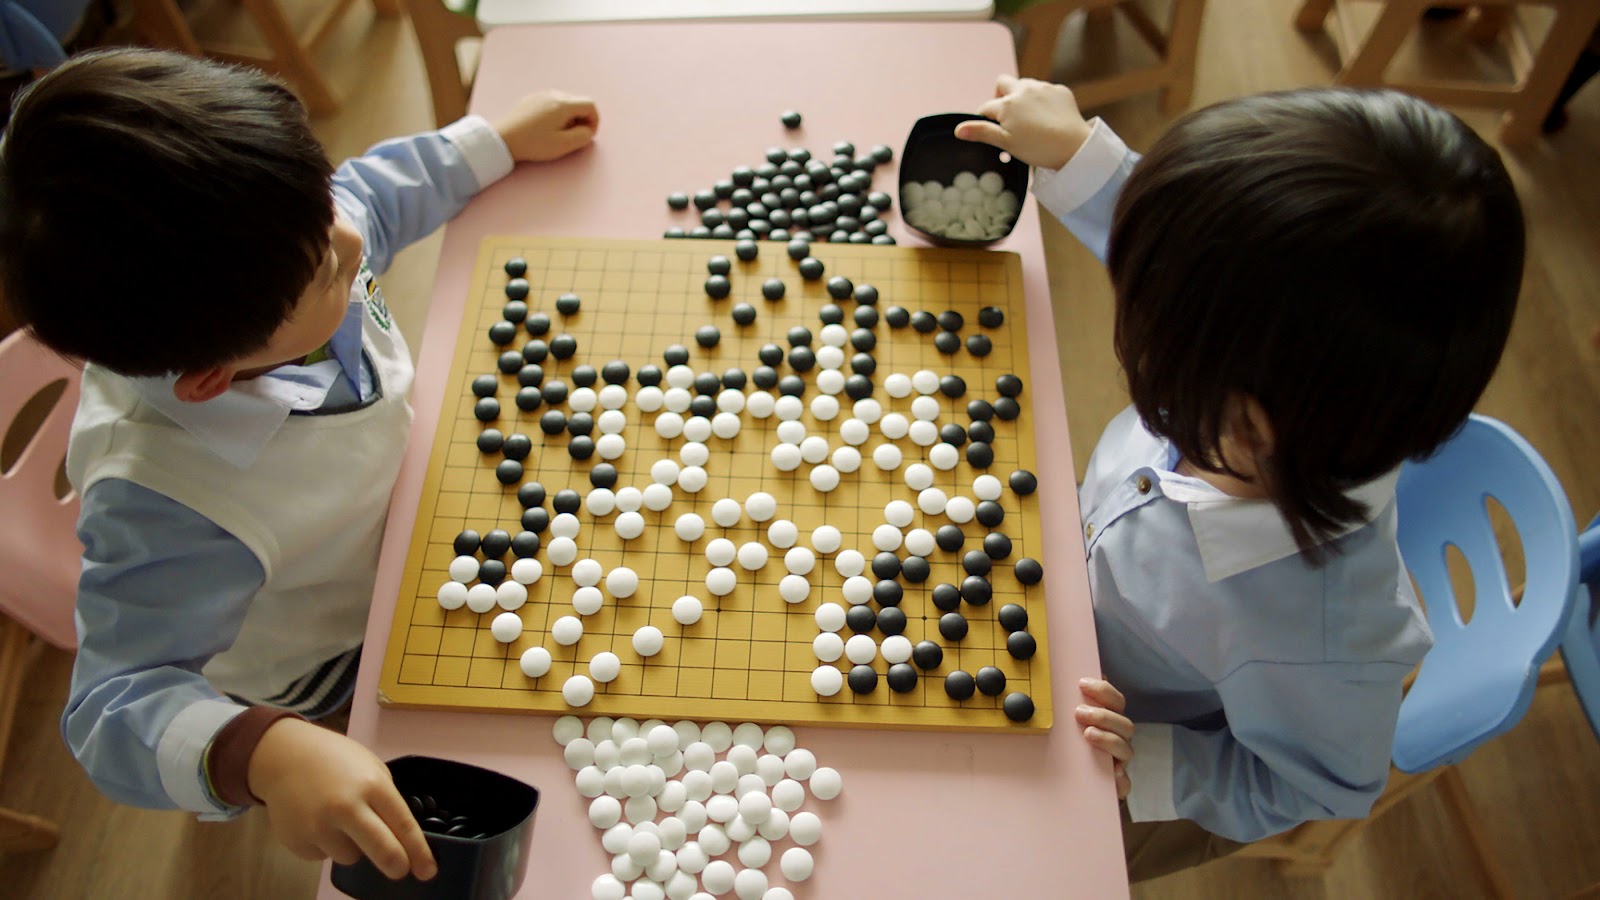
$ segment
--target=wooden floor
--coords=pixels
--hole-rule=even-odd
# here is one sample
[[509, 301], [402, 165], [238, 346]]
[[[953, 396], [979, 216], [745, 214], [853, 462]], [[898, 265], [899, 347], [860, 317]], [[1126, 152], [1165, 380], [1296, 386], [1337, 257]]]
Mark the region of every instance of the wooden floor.
[[[63, 841], [51, 852], [0, 858], [0, 896], [25, 900], [228, 898], [232, 900], [292, 900], [311, 896], [319, 869], [294, 859], [274, 843], [259, 810], [234, 823], [201, 825], [185, 815], [120, 808], [98, 796], [66, 753], [57, 726], [71, 666], [66, 655], [48, 652], [31, 674], [0, 789], [0, 805], [53, 818], [62, 825]], [[1481, 407], [1527, 436], [1552, 464], [1582, 522], [1600, 510], [1600, 467], [1584, 462], [1600, 455], [1600, 177], [1600, 85], [1593, 85], [1572, 106], [1567, 132], [1505, 156], [1522, 197], [1529, 225], [1528, 266], [1521, 309], [1506, 358]], [[1469, 790], [1524, 898], [1566, 897], [1600, 880], [1600, 745], [1585, 724], [1569, 688], [1543, 691], [1524, 723], [1470, 758], [1462, 768]], [[1285, 880], [1268, 862], [1227, 860], [1135, 888], [1143, 900], [1194, 898], [1474, 898], [1482, 895], [1437, 797], [1425, 791], [1366, 828], [1321, 881]], [[376, 139], [430, 126], [427, 90], [408, 24], [353, 14], [322, 55], [347, 108], [317, 127], [335, 158], [358, 152]], [[1072, 432], [1080, 470], [1106, 421], [1126, 403], [1110, 344], [1111, 289], [1098, 263], [1058, 227], [1047, 222], [1046, 236]], [[1331, 45], [1303, 37], [1290, 28], [1293, 0], [1214, 0], [1207, 11], [1198, 70], [1196, 105], [1258, 91], [1328, 83], [1332, 69]], [[437, 236], [402, 254], [382, 283], [403, 328], [415, 335], [421, 324], [439, 245]], [[1152, 97], [1130, 100], [1098, 111], [1136, 148], [1147, 147], [1168, 121]], [[1069, 31], [1060, 49], [1063, 75], [1081, 51], [1082, 34]], [[1493, 134], [1495, 115], [1464, 110], [1462, 116], [1485, 135]], [[1094, 47], [1120, 46], [1121, 37], [1093, 30], [1087, 37]], [[973, 106], [988, 96], [988, 84], [973, 85]], [[1481, 60], [1448, 60], [1449, 65], [1477, 65]]]

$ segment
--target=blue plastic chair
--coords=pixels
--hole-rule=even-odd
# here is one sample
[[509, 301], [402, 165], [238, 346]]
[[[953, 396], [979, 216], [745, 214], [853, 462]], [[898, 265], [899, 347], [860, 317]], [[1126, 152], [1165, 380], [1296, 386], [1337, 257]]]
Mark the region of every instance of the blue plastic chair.
[[1580, 589], [1560, 648], [1567, 675], [1591, 727], [1600, 739], [1600, 620], [1595, 620], [1595, 611], [1600, 608], [1600, 517], [1596, 517], [1579, 537], [1580, 569]]
[[[1567, 631], [1577, 601], [1579, 566], [1577, 531], [1564, 491], [1546, 463], [1530, 445], [1504, 423], [1474, 414], [1460, 431], [1427, 460], [1404, 465], [1397, 487], [1399, 547], [1424, 601], [1435, 640], [1401, 706], [1392, 759], [1398, 769], [1412, 773], [1459, 762], [1481, 744], [1515, 726], [1532, 702], [1541, 663], [1551, 655]], [[1502, 505], [1515, 525], [1524, 548], [1526, 581], [1520, 603], [1515, 602], [1485, 503], [1491, 496]], [[1446, 548], [1456, 546], [1472, 568], [1475, 595], [1471, 623], [1464, 623], [1446, 567]]]
[[63, 45], [77, 27], [90, 0], [0, 0], [0, 67], [16, 70], [49, 68], [65, 60], [67, 54]]

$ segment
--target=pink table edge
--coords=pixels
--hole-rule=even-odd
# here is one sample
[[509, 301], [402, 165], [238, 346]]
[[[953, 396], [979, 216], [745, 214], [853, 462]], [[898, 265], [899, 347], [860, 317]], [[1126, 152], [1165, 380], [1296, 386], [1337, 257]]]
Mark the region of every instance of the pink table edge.
[[756, 21], [878, 20], [895, 19], [923, 21], [989, 19], [993, 14], [993, 3], [973, 0], [761, 0], [736, 6], [721, 0], [673, 0], [669, 7], [658, 0], [481, 0], [476, 11], [478, 23], [485, 30], [519, 24], [539, 24], [697, 20], [705, 22]]
[[[799, 730], [800, 742], [845, 775], [847, 791], [831, 804], [807, 803], [824, 817], [825, 835], [816, 850], [818, 874], [795, 890], [798, 897], [840, 896], [845, 891], [888, 897], [1031, 896], [1113, 898], [1129, 896], [1109, 759], [1090, 750], [1072, 721], [1078, 678], [1099, 672], [1068, 429], [1037, 206], [1030, 199], [1012, 235], [995, 247], [1021, 256], [1030, 336], [1031, 391], [1038, 460], [1055, 727], [1045, 736], [809, 728]], [[411, 399], [417, 415], [393, 495], [348, 732], [384, 759], [415, 752], [446, 756], [497, 769], [541, 787], [543, 795], [528, 877], [518, 897], [584, 896], [605, 859], [549, 732], [550, 717], [379, 709], [377, 684], [448, 370], [479, 243], [489, 233], [515, 233], [653, 239], [666, 224], [662, 185], [647, 201], [653, 212], [604, 217], [563, 214], [559, 222], [526, 224], [526, 184], [537, 180], [557, 209], [564, 188], [606, 192], [609, 185], [584, 175], [606, 169], [596, 155], [615, 127], [621, 95], [610, 103], [596, 90], [602, 111], [601, 144], [564, 161], [519, 172], [483, 193], [446, 230], [425, 329], [418, 346], [418, 373]], [[1011, 34], [996, 23], [652, 24], [511, 26], [487, 34], [471, 111], [492, 116], [527, 91], [527, 48], [544, 42], [551, 56], [593, 39], [642, 64], [662, 40], [724, 46], [777, 33], [801, 46], [844, 41], [917, 48], [965, 71], [973, 107], [988, 96], [994, 74], [1015, 71]], [[954, 848], [990, 850], [959, 861], [891, 870], [882, 863], [903, 854], [937, 861]], [[892, 214], [890, 232], [905, 246], [921, 245]], [[740, 146], [718, 162], [724, 169], [760, 151]], [[318, 898], [339, 898], [325, 867]], [[541, 861], [583, 860], [556, 872], [541, 867]], [[936, 98], [916, 114], [941, 111]], [[874, 186], [894, 183], [893, 167]], [[950, 844], [916, 843], [940, 835]]]

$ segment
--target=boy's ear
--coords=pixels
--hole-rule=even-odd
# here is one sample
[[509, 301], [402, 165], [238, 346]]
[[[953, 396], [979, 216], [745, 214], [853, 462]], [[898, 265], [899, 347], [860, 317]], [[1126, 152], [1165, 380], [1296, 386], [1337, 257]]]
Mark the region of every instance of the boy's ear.
[[204, 402], [213, 399], [226, 391], [236, 373], [232, 367], [218, 366], [198, 371], [181, 373], [173, 387], [174, 394], [180, 401], [194, 403]]
[[1235, 415], [1230, 425], [1235, 440], [1258, 457], [1270, 456], [1274, 450], [1275, 435], [1269, 418], [1264, 409], [1255, 397], [1248, 395], [1240, 395], [1236, 398]]

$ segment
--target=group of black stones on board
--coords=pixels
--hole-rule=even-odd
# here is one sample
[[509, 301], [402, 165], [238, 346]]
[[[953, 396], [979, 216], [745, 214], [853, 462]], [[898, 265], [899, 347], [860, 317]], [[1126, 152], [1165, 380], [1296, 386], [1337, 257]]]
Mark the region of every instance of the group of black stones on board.
[[[504, 350], [497, 365], [502, 374], [517, 377], [516, 407], [526, 413], [548, 406], [538, 422], [547, 439], [568, 432], [568, 453], [575, 462], [594, 455], [593, 418], [588, 412], [565, 413], [558, 408], [570, 393], [563, 381], [545, 378], [542, 365], [548, 357], [566, 361], [577, 353], [577, 341], [567, 333], [545, 340], [553, 325], [549, 314], [529, 309], [525, 259], [508, 260], [503, 319], [489, 327], [489, 340], [502, 348], [514, 342], [519, 322], [529, 335], [521, 350]], [[518, 486], [522, 531], [514, 537], [505, 529], [460, 532], [453, 545], [458, 556], [482, 554], [477, 579], [493, 587], [506, 579], [505, 553], [528, 559], [538, 553], [551, 518], [544, 505], [548, 498], [556, 513], [578, 514], [583, 496], [570, 486], [548, 497], [544, 485], [523, 480], [523, 462], [534, 450], [531, 437], [485, 426], [476, 443], [481, 453], [503, 455], [495, 470], [501, 484]], [[851, 370], [844, 392], [856, 401], [874, 393], [876, 330], [880, 323], [929, 335], [940, 352], [950, 356], [960, 351], [965, 318], [953, 309], [936, 314], [890, 306], [879, 315], [877, 288], [835, 275], [825, 283], [830, 299], [854, 301]], [[960, 608], [987, 606], [994, 592], [989, 575], [994, 563], [1011, 557], [1012, 541], [997, 529], [1006, 515], [996, 499], [983, 499], [976, 505], [975, 520], [989, 530], [978, 547], [960, 557], [966, 576], [959, 585], [936, 584], [928, 595], [940, 615], [935, 626], [946, 641], [959, 644], [970, 628]], [[804, 374], [817, 366], [809, 329], [797, 325], [786, 335], [791, 348], [765, 344], [750, 375], [735, 367], [720, 375], [702, 371], [694, 380], [690, 412], [708, 417], [716, 412], [716, 395], [724, 389], [743, 390], [747, 384], [798, 398], [806, 393]], [[906, 628], [902, 583], [924, 584], [931, 573], [926, 557], [882, 551], [872, 558], [872, 603], [851, 605], [845, 624], [855, 634], [901, 635]], [[1007, 373], [996, 379], [996, 398], [967, 401], [968, 426], [948, 422], [939, 430], [939, 441], [965, 449], [971, 467], [984, 471], [993, 464], [994, 421], [1014, 421], [1020, 414], [1021, 378]], [[646, 363], [635, 374], [627, 362], [613, 359], [600, 369], [579, 363], [568, 377], [585, 389], [599, 381], [625, 388], [631, 377], [643, 388], [661, 385], [663, 368]], [[884, 678], [892, 692], [914, 691], [920, 669], [928, 672], [942, 665], [945, 648], [930, 639], [913, 646], [910, 661], [890, 664]], [[985, 666], [972, 673], [957, 669], [944, 677], [945, 694], [959, 702], [979, 693], [993, 697], [1005, 692], [1006, 676], [997, 666]], [[1037, 650], [1024, 606], [1012, 603], [998, 609], [998, 622], [1007, 632], [1006, 650], [1017, 660], [1029, 660]], [[472, 380], [476, 418], [487, 426], [500, 418], [499, 377], [487, 373]], [[706, 294], [716, 301], [731, 296], [734, 263], [724, 256], [709, 258]], [[803, 280], [820, 280], [826, 272], [804, 238], [790, 238], [786, 248]], [[855, 664], [845, 681], [859, 695], [875, 691], [880, 675], [870, 664]], [[1002, 700], [1002, 711], [1013, 721], [1028, 721], [1035, 711], [1029, 695], [1014, 691]], [[960, 553], [968, 538], [960, 525], [941, 525], [933, 536], [938, 550]], [[1022, 557], [1012, 567], [1022, 585], [1038, 585], [1044, 572], [1038, 560]], [[592, 467], [588, 479], [594, 488], [612, 488], [619, 478], [615, 466], [605, 461]], [[1020, 468], [1009, 475], [1009, 488], [1020, 497], [1036, 492], [1037, 478]], [[967, 395], [967, 385], [958, 375], [948, 374], [939, 379], [938, 392], [954, 401]], [[980, 331], [964, 341], [969, 354], [982, 358], [992, 351], [992, 340]], [[578, 314], [582, 299], [568, 292], [555, 299], [556, 312], [564, 318]], [[752, 304], [739, 303], [729, 313], [737, 327], [751, 325], [758, 315]], [[979, 325], [989, 330], [1003, 325], [1004, 311], [992, 305], [979, 311]], [[754, 239], [737, 241], [734, 253], [742, 263], [755, 261], [761, 248]], [[696, 344], [709, 349], [721, 341], [719, 328], [708, 324], [695, 331]], [[690, 363], [688, 347], [674, 343], [662, 355], [668, 367]], [[822, 325], [842, 325], [846, 313], [831, 302], [817, 312]], [[775, 278], [764, 281], [761, 295], [772, 302], [785, 297], [785, 282]], [[792, 372], [778, 374], [785, 362]]]

